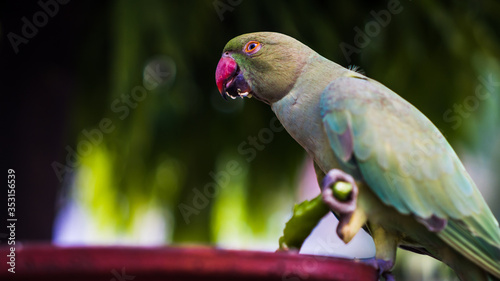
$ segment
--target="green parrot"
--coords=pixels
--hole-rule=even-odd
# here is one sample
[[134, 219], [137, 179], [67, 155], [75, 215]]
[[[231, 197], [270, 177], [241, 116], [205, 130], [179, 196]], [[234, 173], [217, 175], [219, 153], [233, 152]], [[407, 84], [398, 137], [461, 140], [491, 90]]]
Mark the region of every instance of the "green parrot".
[[[450, 266], [462, 281], [500, 280], [500, 231], [497, 221], [454, 151], [438, 129], [416, 108], [382, 84], [361, 74], [343, 67], [325, 58], [295, 39], [279, 33], [261, 32], [241, 35], [229, 41], [224, 49], [216, 70], [216, 85], [224, 98], [252, 97], [270, 105], [275, 114], [287, 131], [313, 158], [324, 201], [339, 218], [337, 234], [345, 243], [349, 242], [362, 227], [366, 227], [373, 238], [376, 248], [374, 263], [386, 280], [393, 280], [392, 273], [397, 247], [434, 257]], [[340, 200], [333, 196], [330, 186], [339, 181], [351, 183], [353, 190], [346, 200]]]

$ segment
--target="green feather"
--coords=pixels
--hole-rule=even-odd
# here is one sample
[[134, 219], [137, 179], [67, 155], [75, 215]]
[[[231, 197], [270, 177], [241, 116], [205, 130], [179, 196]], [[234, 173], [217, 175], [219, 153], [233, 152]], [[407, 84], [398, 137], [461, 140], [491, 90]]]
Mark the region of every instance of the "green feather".
[[[353, 77], [342, 77], [333, 81], [321, 95], [321, 113], [325, 130], [333, 150], [340, 159], [349, 159], [345, 147], [353, 146], [353, 155], [363, 178], [370, 188], [385, 204], [393, 207], [403, 214], [410, 214], [422, 219], [427, 219], [433, 216], [448, 220], [448, 226], [437, 234], [443, 241], [478, 265], [496, 276], [500, 276], [500, 234], [498, 223], [487, 206], [475, 185], [466, 172], [457, 156], [440, 132], [421, 112], [389, 89], [377, 82], [365, 78]], [[342, 143], [341, 133], [351, 129], [353, 136], [353, 144]]]

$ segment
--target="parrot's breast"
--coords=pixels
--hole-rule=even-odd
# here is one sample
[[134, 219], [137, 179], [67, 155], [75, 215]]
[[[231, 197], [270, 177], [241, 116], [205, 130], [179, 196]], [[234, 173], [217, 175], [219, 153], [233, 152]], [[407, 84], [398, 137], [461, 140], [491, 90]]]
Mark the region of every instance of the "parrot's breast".
[[295, 94], [293, 88], [290, 93], [279, 101], [272, 104], [272, 108], [279, 120], [287, 131], [307, 152], [321, 169], [325, 173], [334, 168], [339, 168], [337, 160], [329, 144], [327, 136], [323, 128], [323, 124], [319, 108], [320, 92], [316, 94]]

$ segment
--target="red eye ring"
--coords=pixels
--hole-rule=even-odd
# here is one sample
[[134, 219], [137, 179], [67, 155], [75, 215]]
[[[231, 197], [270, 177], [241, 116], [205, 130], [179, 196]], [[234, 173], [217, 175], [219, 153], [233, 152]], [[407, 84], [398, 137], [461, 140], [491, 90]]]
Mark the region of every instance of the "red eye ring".
[[256, 41], [250, 41], [245, 45], [244, 50], [245, 52], [249, 54], [253, 54], [260, 50], [261, 46], [262, 46], [260, 42]]

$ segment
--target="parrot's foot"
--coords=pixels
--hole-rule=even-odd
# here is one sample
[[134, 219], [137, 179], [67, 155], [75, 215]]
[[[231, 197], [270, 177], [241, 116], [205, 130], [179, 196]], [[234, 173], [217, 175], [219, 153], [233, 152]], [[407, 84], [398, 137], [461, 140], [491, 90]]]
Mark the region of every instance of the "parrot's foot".
[[394, 262], [390, 260], [378, 259], [370, 259], [367, 263], [372, 266], [376, 268], [378, 271], [379, 278], [382, 277], [387, 281], [395, 281], [395, 279], [392, 273], [392, 269], [394, 265]]
[[388, 261], [381, 259], [376, 259], [376, 260], [378, 267], [379, 276], [384, 277], [386, 281], [395, 281], [395, 279], [392, 273], [392, 269], [394, 265], [394, 262], [392, 261]]
[[[338, 214], [339, 222], [337, 229], [338, 236], [346, 243], [350, 241], [358, 231], [361, 226], [365, 223], [366, 219], [364, 214], [358, 212], [354, 217], [353, 215], [356, 210], [358, 191], [359, 191], [353, 177], [348, 174], [336, 169], [331, 169], [324, 178], [321, 185], [322, 193], [322, 198], [326, 205], [330, 207], [331, 210]], [[349, 187], [347, 188], [337, 188], [340, 181]], [[347, 196], [345, 193], [346, 189], [348, 192]], [[335, 186], [332, 190], [331, 186]]]
[[[358, 194], [358, 188], [352, 176], [340, 170], [336, 169], [331, 169], [328, 173], [323, 179], [321, 186], [322, 192], [322, 198], [325, 203], [335, 212], [342, 214], [352, 214], [356, 208], [356, 202]], [[341, 200], [338, 195], [334, 193], [334, 190], [332, 190], [331, 186], [336, 184], [338, 182], [345, 182], [351, 185], [352, 188], [347, 196], [343, 196], [345, 200]]]

